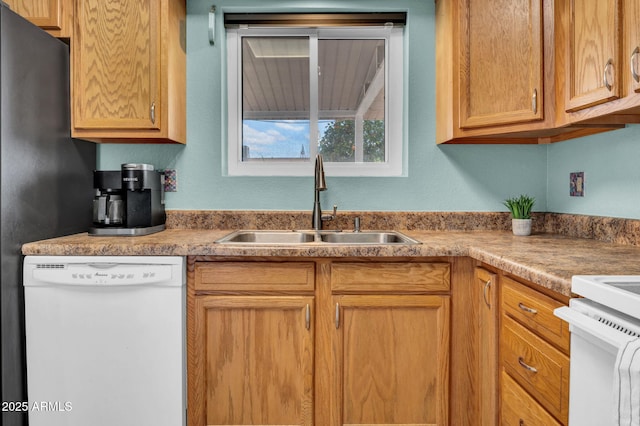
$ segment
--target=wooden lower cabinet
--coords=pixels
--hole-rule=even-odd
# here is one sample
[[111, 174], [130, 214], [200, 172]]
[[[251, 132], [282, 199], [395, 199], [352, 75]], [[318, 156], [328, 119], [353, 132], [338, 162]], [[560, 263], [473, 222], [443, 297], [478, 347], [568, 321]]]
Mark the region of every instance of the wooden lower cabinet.
[[366, 425], [450, 425], [471, 426], [518, 425], [566, 425], [568, 417], [569, 339], [568, 326], [553, 315], [554, 308], [567, 304], [569, 299], [471, 259], [450, 257], [398, 260], [318, 258], [225, 258], [205, 256], [188, 258], [187, 333], [188, 425], [306, 425], [329, 426]]
[[478, 426], [496, 426], [498, 419], [498, 376], [499, 372], [498, 353], [498, 334], [499, 313], [498, 296], [498, 275], [481, 267], [476, 267], [474, 274], [477, 298], [476, 303], [478, 310], [478, 325], [477, 329], [478, 343], [478, 350], [476, 370], [479, 387], [478, 398]]
[[197, 417], [190, 419], [190, 424], [215, 425], [313, 425], [313, 383], [314, 333], [310, 323], [314, 301], [312, 296], [198, 296], [195, 301], [195, 345], [191, 349], [201, 355], [193, 366], [200, 372], [193, 394], [189, 396], [189, 405], [198, 402], [203, 409], [193, 414]]
[[358, 425], [448, 425], [449, 405], [449, 329], [450, 325], [449, 266], [448, 262], [374, 262], [363, 258], [351, 263], [336, 259], [296, 260], [241, 259], [227, 260], [211, 257], [189, 258], [187, 333], [188, 425], [316, 425], [321, 426]]
[[332, 351], [333, 355], [332, 425], [447, 425], [448, 397], [449, 315], [449, 297], [424, 295], [340, 295], [333, 298], [336, 309], [336, 331], [333, 335]]

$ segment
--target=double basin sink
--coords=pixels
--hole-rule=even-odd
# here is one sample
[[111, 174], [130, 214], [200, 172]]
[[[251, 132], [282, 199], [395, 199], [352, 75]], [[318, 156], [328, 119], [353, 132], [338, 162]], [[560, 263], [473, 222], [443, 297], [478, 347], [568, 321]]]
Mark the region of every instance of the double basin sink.
[[227, 244], [300, 244], [316, 243], [337, 244], [368, 244], [372, 245], [391, 244], [420, 244], [420, 242], [396, 231], [370, 231], [352, 232], [330, 231], [320, 231], [306, 230], [302, 231], [290, 230], [238, 230], [216, 241], [216, 243]]

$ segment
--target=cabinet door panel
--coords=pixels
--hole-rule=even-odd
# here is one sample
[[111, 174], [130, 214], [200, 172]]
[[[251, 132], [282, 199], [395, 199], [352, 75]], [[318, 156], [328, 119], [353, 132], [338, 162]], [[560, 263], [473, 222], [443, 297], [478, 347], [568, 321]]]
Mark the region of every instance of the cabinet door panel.
[[78, 129], [159, 129], [161, 113], [160, 90], [160, 18], [159, 1], [149, 0], [130, 0], [120, 1], [117, 8], [101, 0], [76, 1], [75, 27], [73, 47], [73, 83], [74, 127]]
[[60, 14], [61, 0], [8, 0], [6, 2], [13, 11], [28, 19], [29, 21], [42, 28], [60, 29]]
[[543, 38], [542, 5], [541, 0], [468, 0], [468, 14], [462, 21], [461, 35], [460, 106], [460, 127], [469, 128], [530, 121], [543, 119]]
[[624, 11], [626, 41], [626, 51], [623, 53], [630, 58], [629, 68], [623, 72], [631, 74], [631, 90], [636, 93], [640, 93], [640, 6], [639, 0], [626, 0]]
[[311, 324], [313, 317], [313, 297], [285, 296], [202, 296], [196, 298], [195, 308], [196, 346], [192, 353], [201, 355], [195, 358], [194, 369], [200, 373], [189, 400], [205, 400], [195, 406], [203, 406], [204, 412], [192, 413], [194, 425], [310, 425], [313, 421], [313, 345], [314, 333]]
[[334, 367], [332, 417], [334, 425], [364, 424], [377, 425], [409, 424], [416, 425], [443, 425], [447, 423], [448, 401], [449, 300], [449, 296], [333, 296], [339, 315], [336, 331], [333, 340]]
[[477, 369], [479, 388], [478, 396], [479, 400], [478, 426], [492, 426], [498, 424], [498, 339], [498, 315], [499, 311], [498, 300], [497, 275], [479, 267], [475, 270], [475, 278], [480, 296], [478, 301], [479, 309], [478, 334], [478, 358]]
[[568, 112], [576, 111], [619, 98], [621, 94], [621, 88], [623, 84], [621, 76], [620, 36], [621, 26], [621, 0], [569, 0], [569, 36], [567, 79], [567, 95], [566, 108]]
[[4, 0], [12, 10], [55, 37], [64, 38], [71, 38], [72, 24], [73, 0]]

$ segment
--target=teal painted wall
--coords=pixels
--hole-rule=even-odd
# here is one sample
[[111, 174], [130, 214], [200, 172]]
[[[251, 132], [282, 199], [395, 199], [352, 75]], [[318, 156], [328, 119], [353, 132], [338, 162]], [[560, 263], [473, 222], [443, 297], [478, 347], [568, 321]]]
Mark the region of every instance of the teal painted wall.
[[[525, 193], [537, 197], [536, 211], [547, 211], [547, 146], [474, 145], [435, 146], [435, 51], [434, 2], [430, 0], [369, 0], [297, 1], [277, 0], [266, 2], [259, 0], [220, 0], [215, 2], [219, 12], [228, 8], [256, 11], [301, 11], [342, 10], [355, 11], [406, 10], [408, 15], [407, 33], [408, 93], [405, 130], [408, 143], [408, 169], [405, 177], [379, 178], [327, 177], [328, 190], [322, 193], [322, 202], [325, 209], [335, 203], [344, 210], [418, 211], [507, 211], [501, 204], [504, 198]], [[98, 156], [99, 169], [118, 169], [123, 162], [148, 162], [160, 169], [174, 168], [178, 175], [178, 193], [167, 193], [167, 208], [172, 209], [214, 209], [311, 210], [313, 201], [313, 177], [283, 177], [261, 178], [222, 176], [222, 147], [224, 132], [224, 59], [222, 19], [218, 13], [216, 46], [210, 46], [207, 38], [209, 1], [187, 0], [187, 146], [159, 145], [100, 145]]]
[[[626, 128], [606, 133], [550, 145], [548, 149], [548, 180], [547, 207], [549, 211], [557, 212], [640, 219], [640, 125], [631, 125]], [[570, 197], [569, 192], [569, 173], [581, 171], [585, 173], [585, 197]]]

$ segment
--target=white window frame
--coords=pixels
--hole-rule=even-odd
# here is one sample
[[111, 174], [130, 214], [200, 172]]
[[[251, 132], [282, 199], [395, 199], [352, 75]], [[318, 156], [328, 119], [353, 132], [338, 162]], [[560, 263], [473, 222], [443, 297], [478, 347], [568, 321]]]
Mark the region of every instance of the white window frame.
[[404, 137], [404, 76], [405, 68], [403, 27], [379, 27], [307, 28], [251, 28], [227, 29], [227, 115], [228, 119], [227, 134], [227, 176], [308, 176], [313, 174], [317, 143], [310, 143], [310, 160], [305, 162], [272, 159], [263, 162], [257, 161], [242, 161], [242, 98], [241, 57], [243, 36], [309, 36], [310, 42], [310, 141], [317, 141], [317, 126], [318, 106], [317, 97], [318, 77], [317, 68], [318, 39], [355, 39], [360, 38], [385, 39], [385, 86], [386, 90], [385, 117], [385, 162], [324, 162], [324, 167], [327, 174], [333, 176], [403, 176], [403, 167], [406, 162], [406, 145]]

